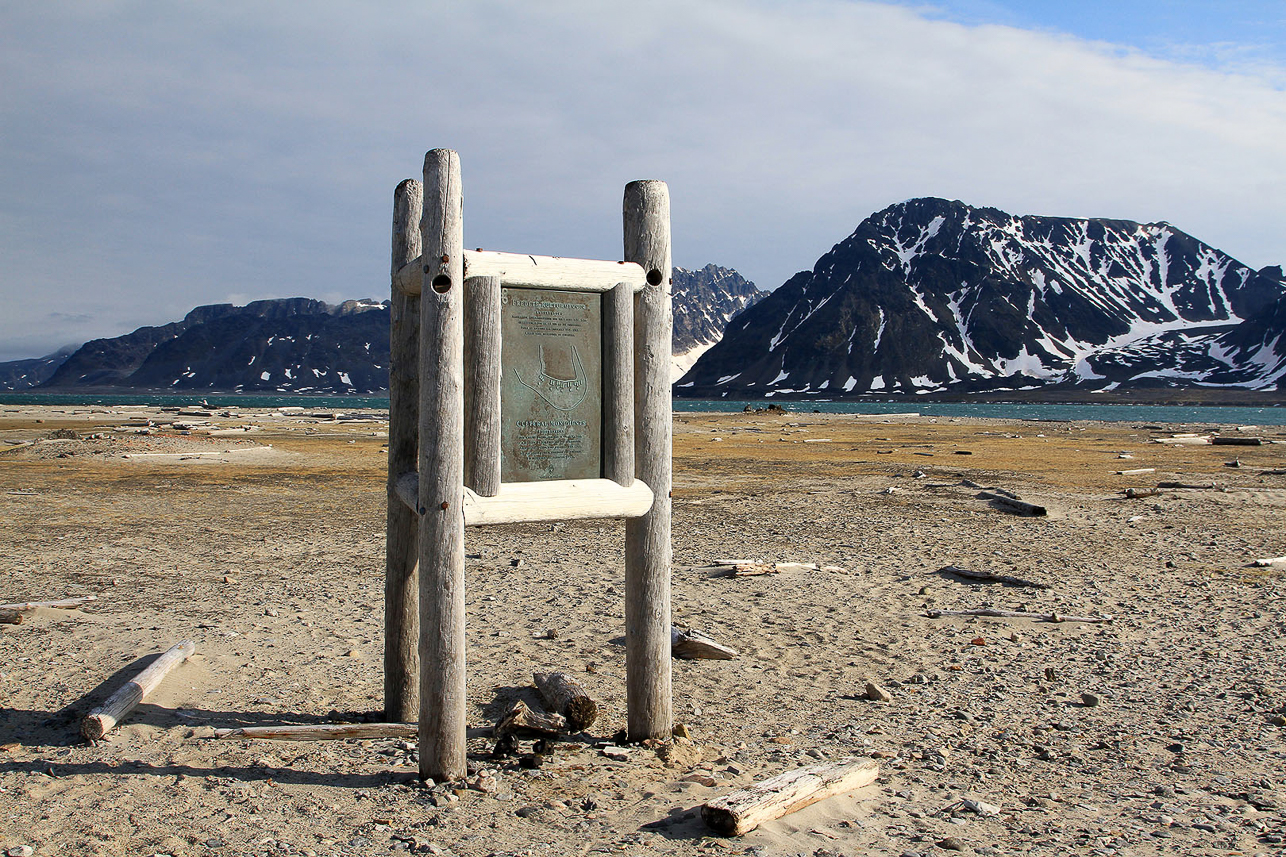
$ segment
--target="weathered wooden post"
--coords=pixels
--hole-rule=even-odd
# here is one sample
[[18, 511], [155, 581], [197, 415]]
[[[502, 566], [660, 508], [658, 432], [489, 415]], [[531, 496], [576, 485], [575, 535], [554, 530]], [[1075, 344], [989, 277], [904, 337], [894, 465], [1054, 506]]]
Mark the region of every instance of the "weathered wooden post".
[[636, 476], [651, 488], [655, 500], [646, 515], [626, 522], [625, 612], [626, 628], [627, 735], [630, 740], [669, 737], [672, 726], [672, 680], [670, 658], [671, 599], [670, 587], [671, 559], [672, 422], [669, 374], [672, 324], [671, 245], [668, 186], [662, 181], [635, 181], [626, 186], [623, 208], [625, 261], [641, 265], [648, 285], [635, 297], [635, 364]]
[[421, 228], [423, 252], [420, 341], [420, 406], [419, 503], [427, 511], [420, 517], [419, 540], [420, 658], [419, 777], [445, 781], [461, 780], [466, 774], [466, 727], [463, 468], [463, 338], [464, 296], [461, 170], [456, 152], [437, 148], [427, 153], [424, 165], [424, 201]]
[[465, 485], [481, 496], [496, 496], [501, 482], [501, 278], [497, 276], [470, 277], [466, 280], [464, 350], [465, 384]]
[[[390, 328], [388, 482], [386, 541], [384, 689], [385, 719], [403, 723], [418, 716], [419, 661], [417, 549], [418, 516], [397, 496], [396, 485], [400, 476], [416, 470], [418, 453], [419, 374], [418, 369], [420, 297], [408, 295], [394, 282], [391, 289]], [[392, 234], [391, 275], [395, 278], [401, 268], [421, 255], [422, 184], [410, 178], [400, 183], [395, 192]]]
[[603, 294], [603, 362], [604, 370], [603, 389], [603, 476], [629, 488], [635, 479], [634, 372], [634, 290], [629, 283], [621, 283]]

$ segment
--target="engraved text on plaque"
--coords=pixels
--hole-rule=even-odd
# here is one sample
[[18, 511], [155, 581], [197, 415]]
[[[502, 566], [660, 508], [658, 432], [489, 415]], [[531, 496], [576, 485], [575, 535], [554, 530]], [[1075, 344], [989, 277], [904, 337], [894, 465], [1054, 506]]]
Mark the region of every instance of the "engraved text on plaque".
[[517, 482], [600, 477], [601, 473], [602, 369], [601, 298], [600, 294], [546, 289], [504, 288], [501, 294], [501, 425], [501, 482]]

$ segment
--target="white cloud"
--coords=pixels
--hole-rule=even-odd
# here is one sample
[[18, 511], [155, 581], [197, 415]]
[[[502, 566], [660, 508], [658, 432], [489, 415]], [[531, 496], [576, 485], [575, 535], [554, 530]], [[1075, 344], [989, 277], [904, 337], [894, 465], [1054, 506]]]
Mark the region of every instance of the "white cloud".
[[[310, 4], [308, 15], [285, 5], [246, 3], [191, 5], [41, 3], [0, 13], [0, 102], [6, 133], [0, 145], [0, 296], [11, 310], [0, 321], [0, 360], [115, 331], [117, 323], [163, 323], [232, 292], [259, 295], [383, 295], [392, 187], [417, 172], [424, 149], [445, 144], [461, 151], [466, 183], [466, 243], [497, 249], [597, 256], [618, 254], [620, 189], [632, 178], [664, 178], [672, 186], [676, 262], [689, 266], [718, 261], [772, 288], [844, 237], [868, 214], [905, 197], [935, 194], [1022, 213], [1164, 219], [1256, 266], [1283, 262], [1286, 108], [1281, 68], [1263, 61], [1231, 74], [1047, 32], [930, 20], [912, 9], [876, 3], [817, 0], [806, 2], [509, 3]], [[53, 309], [101, 320], [30, 330]]]

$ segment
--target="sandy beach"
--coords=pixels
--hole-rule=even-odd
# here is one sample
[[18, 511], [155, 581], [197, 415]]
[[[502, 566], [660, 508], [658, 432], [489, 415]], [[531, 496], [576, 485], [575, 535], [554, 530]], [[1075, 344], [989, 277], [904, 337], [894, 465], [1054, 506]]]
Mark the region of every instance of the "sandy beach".
[[[623, 525], [612, 521], [471, 528], [467, 534], [469, 724], [483, 730], [516, 698], [535, 702], [533, 671], [572, 672], [600, 704], [594, 727], [558, 743], [538, 768], [491, 756], [491, 739], [470, 739], [472, 784], [419, 784], [412, 742], [402, 739], [289, 742], [215, 738], [216, 728], [381, 719], [386, 425], [381, 415], [213, 411], [185, 416], [149, 408], [0, 407], [0, 604], [96, 595], [79, 609], [39, 607], [0, 627], [0, 853], [46, 855], [464, 855], [701, 854], [805, 855], [910, 854], [1276, 854], [1286, 849], [1286, 567], [1254, 567], [1254, 561], [1286, 555], [1286, 428], [1042, 422], [805, 414], [675, 415], [673, 620], [739, 650], [735, 660], [674, 660], [675, 719], [689, 728], [693, 743], [602, 752], [624, 723]], [[878, 760], [879, 781], [731, 838], [716, 836], [699, 818], [705, 801], [793, 768], [851, 757]], [[157, 654], [184, 639], [197, 651], [102, 742], [81, 740], [79, 720]], [[708, 567], [724, 558], [806, 564], [759, 576], [731, 576]], [[1099, 619], [1095, 622], [929, 615], [982, 608]], [[979, 494], [1003, 489], [1049, 512], [1029, 518]], [[948, 566], [1014, 577], [1049, 588], [972, 581], [941, 570]], [[1261, 445], [1210, 445], [1211, 437], [1260, 438]], [[889, 701], [868, 699], [868, 682], [885, 689]]]

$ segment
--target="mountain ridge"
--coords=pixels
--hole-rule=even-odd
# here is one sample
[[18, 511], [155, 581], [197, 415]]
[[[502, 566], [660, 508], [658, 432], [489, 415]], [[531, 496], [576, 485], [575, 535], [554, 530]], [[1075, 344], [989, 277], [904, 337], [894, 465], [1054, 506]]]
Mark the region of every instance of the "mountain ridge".
[[[1013, 390], [1059, 384], [1103, 388], [1146, 382], [1148, 372], [1168, 383], [1214, 383], [1271, 389], [1286, 377], [1286, 348], [1274, 309], [1286, 292], [1278, 267], [1255, 271], [1165, 222], [1142, 224], [1124, 220], [1015, 215], [936, 198], [919, 198], [892, 205], [868, 217], [843, 241], [729, 324], [722, 341], [703, 355], [675, 388], [680, 396], [753, 398], [776, 395], [845, 395]], [[1148, 338], [1182, 338], [1188, 357], [1187, 366], [1175, 365]], [[1260, 326], [1254, 355], [1242, 341]]]

